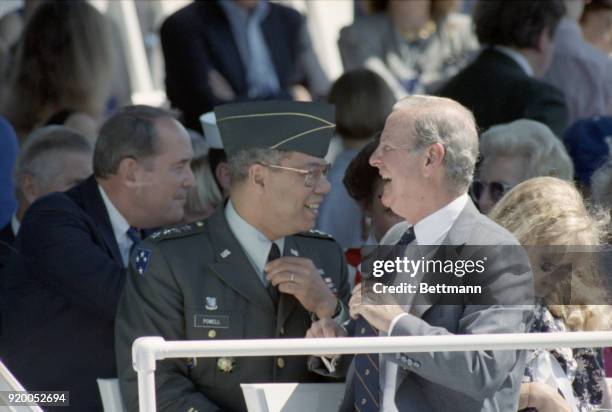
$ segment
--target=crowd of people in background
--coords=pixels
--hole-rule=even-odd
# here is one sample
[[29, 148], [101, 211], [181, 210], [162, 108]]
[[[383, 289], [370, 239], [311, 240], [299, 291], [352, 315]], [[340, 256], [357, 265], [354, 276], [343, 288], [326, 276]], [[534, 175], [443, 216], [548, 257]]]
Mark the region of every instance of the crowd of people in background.
[[[337, 45], [344, 72], [331, 80], [319, 62], [304, 15], [284, 3], [265, 0], [196, 0], [168, 16], [158, 28], [165, 65], [166, 108], [132, 105], [124, 84], [127, 55], [119, 53], [115, 22], [87, 1], [24, 0], [22, 8], [0, 16], [0, 359], [28, 390], [70, 390], [71, 411], [102, 411], [96, 378], [119, 378], [128, 410], [137, 410], [138, 402], [129, 358], [131, 343], [139, 334], [158, 334], [170, 339], [215, 339], [347, 336], [342, 326], [350, 317], [368, 322], [384, 335], [550, 332], [612, 330], [612, 259], [597, 267], [574, 261], [571, 302], [558, 298], [559, 286], [547, 296], [537, 296], [528, 325], [525, 312], [507, 309], [456, 313], [443, 303], [416, 317], [362, 310], [361, 294], [363, 245], [440, 244], [449, 236], [476, 244], [605, 248], [612, 245], [612, 0], [354, 0], [355, 21], [340, 30]], [[347, 393], [341, 410], [421, 411], [446, 410], [588, 411], [612, 407], [612, 350], [596, 348], [558, 349], [454, 355], [397, 354], [398, 381], [381, 379], [380, 396], [362, 397], [371, 380], [391, 367], [381, 356], [374, 375], [362, 380], [359, 355], [353, 360], [352, 375], [333, 376], [302, 358], [257, 358], [250, 362], [198, 365], [196, 359], [159, 363], [158, 410], [242, 410], [245, 406], [237, 385], [243, 382], [347, 380]], [[524, 288], [529, 276], [545, 280], [561, 269], [536, 254], [505, 263], [527, 268], [513, 287]], [[471, 363], [480, 365], [481, 382], [458, 371]], [[212, 329], [198, 322], [210, 314], [228, 324]], [[460, 222], [480, 229], [478, 236], [453, 229]], [[232, 278], [242, 272], [254, 279]], [[500, 277], [498, 288], [511, 283]], [[190, 288], [206, 288], [198, 296]]]

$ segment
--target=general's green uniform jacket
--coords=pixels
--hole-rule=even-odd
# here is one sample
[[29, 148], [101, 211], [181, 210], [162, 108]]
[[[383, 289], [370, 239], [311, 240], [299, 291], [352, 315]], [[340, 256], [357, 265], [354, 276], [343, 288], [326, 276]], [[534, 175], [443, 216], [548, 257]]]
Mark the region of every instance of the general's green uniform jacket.
[[[140, 244], [132, 256], [125, 290], [119, 305], [116, 323], [116, 350], [121, 389], [128, 411], [138, 411], [137, 377], [132, 367], [131, 348], [133, 341], [139, 336], [161, 336], [167, 340], [182, 340], [290, 338], [303, 338], [311, 323], [311, 315], [290, 295], [281, 294], [277, 316], [272, 300], [227, 223], [222, 207], [212, 217], [204, 222], [174, 226], [156, 233]], [[262, 357], [175, 359], [158, 361], [155, 376], [158, 411], [230, 411], [247, 410], [239, 384], [254, 382], [306, 382], [320, 380], [320, 376], [307, 371], [307, 357]], [[285, 237], [284, 255], [310, 258], [342, 302], [346, 305], [350, 293], [344, 256], [338, 244], [328, 236], [314, 232]]]

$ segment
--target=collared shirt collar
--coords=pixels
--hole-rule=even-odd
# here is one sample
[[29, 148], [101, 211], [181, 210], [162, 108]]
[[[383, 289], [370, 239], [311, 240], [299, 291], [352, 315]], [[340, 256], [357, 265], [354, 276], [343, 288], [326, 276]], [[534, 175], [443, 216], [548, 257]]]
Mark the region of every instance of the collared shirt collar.
[[414, 226], [416, 240], [419, 245], [438, 245], [442, 242], [457, 218], [465, 207], [468, 201], [468, 194], [463, 194], [445, 206], [421, 220]]
[[518, 64], [529, 77], [533, 77], [534, 75], [533, 69], [525, 57], [520, 53], [508, 47], [497, 45], [494, 48], [509, 57]]
[[259, 22], [265, 18], [269, 10], [269, 5], [267, 0], [259, 0], [253, 10], [249, 11], [235, 4], [234, 0], [223, 0], [219, 2], [229, 20], [234, 20], [236, 23], [245, 24], [247, 20], [252, 19]]
[[102, 186], [98, 185], [99, 190], [104, 203], [107, 210], [115, 238], [120, 246], [123, 242], [124, 238], [127, 238], [127, 231], [131, 228], [127, 221], [116, 208], [106, 193]]
[[[264, 266], [266, 265], [268, 256], [272, 243], [267, 237], [241, 217], [237, 212], [234, 207], [230, 199], [225, 208], [225, 216], [231, 231], [237, 239], [252, 264], [262, 278], [262, 282], [266, 283], [263, 274]], [[275, 241], [282, 255], [284, 248], [284, 243], [285, 239], [284, 237]]]
[[16, 214], [13, 214], [11, 218], [11, 228], [14, 236], [16, 237], [20, 227], [20, 223], [18, 219], [17, 218]]

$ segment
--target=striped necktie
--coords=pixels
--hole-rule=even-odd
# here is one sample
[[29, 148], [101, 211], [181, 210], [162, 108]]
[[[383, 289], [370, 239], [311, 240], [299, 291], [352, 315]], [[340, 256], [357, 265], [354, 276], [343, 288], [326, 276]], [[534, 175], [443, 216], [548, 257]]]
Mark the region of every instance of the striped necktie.
[[130, 227], [127, 232], [127, 235], [133, 243], [130, 247], [130, 257], [133, 252], [133, 251], [137, 244], [139, 244], [142, 240], [142, 234], [140, 230], [133, 227]]
[[[354, 410], [360, 412], [374, 412], [380, 410], [381, 400], [382, 395], [380, 385], [380, 354], [357, 354], [354, 359], [355, 375], [353, 380], [354, 388]], [[355, 322], [355, 337], [370, 337], [379, 335], [378, 330], [369, 324], [363, 317], [359, 316]], [[406, 246], [416, 239], [412, 226], [405, 232], [397, 243], [397, 245]]]

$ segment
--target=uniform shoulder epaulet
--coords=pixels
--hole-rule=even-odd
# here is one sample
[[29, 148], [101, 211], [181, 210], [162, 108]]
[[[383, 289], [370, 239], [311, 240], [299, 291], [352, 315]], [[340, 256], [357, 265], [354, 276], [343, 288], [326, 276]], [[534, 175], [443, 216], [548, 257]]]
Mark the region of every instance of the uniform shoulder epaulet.
[[297, 236], [301, 236], [306, 237], [321, 239], [330, 240], [334, 240], [332, 236], [330, 234], [323, 232], [322, 231], [313, 229], [313, 230], [298, 233]]
[[159, 242], [165, 240], [184, 237], [193, 235], [199, 233], [204, 229], [205, 225], [203, 221], [197, 221], [197, 222], [185, 224], [185, 223], [178, 224], [166, 227], [155, 232], [147, 238], [155, 242]]

